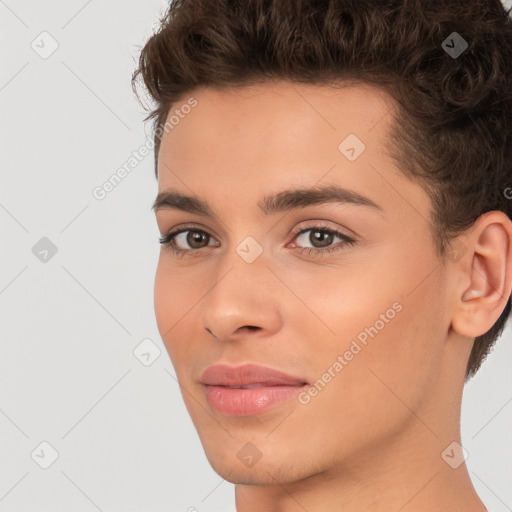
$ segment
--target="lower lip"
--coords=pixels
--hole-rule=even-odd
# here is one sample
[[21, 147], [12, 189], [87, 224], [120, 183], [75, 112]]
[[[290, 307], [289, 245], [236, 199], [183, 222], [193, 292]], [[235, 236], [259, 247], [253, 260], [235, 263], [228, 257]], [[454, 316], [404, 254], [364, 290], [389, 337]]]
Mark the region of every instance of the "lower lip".
[[301, 386], [284, 386], [286, 385], [241, 389], [243, 388], [235, 389], [222, 386], [204, 385], [207, 399], [212, 407], [217, 411], [223, 414], [231, 416], [247, 416], [256, 414], [266, 410], [277, 404], [296, 397], [299, 393], [308, 387], [308, 384]]

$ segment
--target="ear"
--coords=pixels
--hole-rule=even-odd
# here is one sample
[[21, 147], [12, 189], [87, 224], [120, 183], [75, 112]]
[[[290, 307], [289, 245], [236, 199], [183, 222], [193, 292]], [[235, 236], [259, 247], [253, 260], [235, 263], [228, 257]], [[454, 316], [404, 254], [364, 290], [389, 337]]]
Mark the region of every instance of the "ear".
[[[470, 229], [463, 243], [463, 256], [455, 264], [460, 275], [456, 289], [455, 306], [452, 321], [452, 327], [459, 334], [473, 338], [485, 334], [495, 323], [505, 308], [512, 291], [512, 222], [505, 213], [498, 211], [492, 211], [480, 216]], [[461, 242], [457, 240], [455, 244], [460, 246]]]

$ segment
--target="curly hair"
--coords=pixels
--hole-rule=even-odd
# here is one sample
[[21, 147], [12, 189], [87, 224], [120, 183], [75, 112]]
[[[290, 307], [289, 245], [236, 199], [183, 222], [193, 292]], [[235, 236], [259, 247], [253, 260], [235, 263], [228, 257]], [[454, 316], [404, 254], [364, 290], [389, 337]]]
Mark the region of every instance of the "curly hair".
[[[473, 0], [467, 3], [443, 0], [171, 0], [157, 30], [144, 45], [131, 84], [136, 95], [139, 76], [156, 105], [145, 119], [154, 121], [155, 176], [158, 172], [158, 154], [163, 128], [171, 106], [197, 87], [233, 88], [279, 80], [316, 85], [335, 85], [349, 81], [372, 84], [385, 90], [398, 104], [390, 136], [392, 155], [402, 173], [422, 183], [432, 202], [431, 229], [437, 252], [445, 260], [452, 242], [472, 226], [477, 218], [488, 211], [500, 210], [512, 218], [511, 197], [506, 193], [512, 182], [512, 18], [499, 0]], [[474, 375], [503, 331], [511, 310], [510, 296], [502, 314], [489, 331], [475, 338], [466, 373], [466, 381]], [[463, 43], [461, 55], [450, 53], [456, 40]]]

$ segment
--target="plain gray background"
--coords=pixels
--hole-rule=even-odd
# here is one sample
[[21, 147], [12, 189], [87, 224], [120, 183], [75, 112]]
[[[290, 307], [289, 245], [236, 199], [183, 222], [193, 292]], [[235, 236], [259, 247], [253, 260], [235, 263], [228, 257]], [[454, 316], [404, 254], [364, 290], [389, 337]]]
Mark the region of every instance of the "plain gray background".
[[[81, 0], [30, 2], [0, 0], [0, 35], [1, 173], [0, 220], [2, 236], [0, 287], [0, 512], [184, 512], [234, 512], [234, 486], [212, 471], [184, 405], [170, 360], [159, 336], [153, 311], [153, 282], [159, 250], [157, 225], [150, 208], [157, 190], [151, 152], [101, 201], [92, 194], [150, 138], [150, 126], [141, 122], [146, 113], [132, 95], [130, 80], [141, 46], [154, 29], [167, 4], [163, 1]], [[462, 439], [469, 456], [467, 463], [475, 487], [491, 512], [512, 511], [512, 371], [512, 333], [509, 327], [476, 377], [466, 386], [462, 414]]]

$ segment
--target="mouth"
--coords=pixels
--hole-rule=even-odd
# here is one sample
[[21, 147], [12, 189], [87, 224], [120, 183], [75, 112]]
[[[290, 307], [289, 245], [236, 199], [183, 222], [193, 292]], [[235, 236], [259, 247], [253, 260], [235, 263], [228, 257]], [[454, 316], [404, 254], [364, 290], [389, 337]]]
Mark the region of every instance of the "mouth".
[[213, 410], [228, 416], [249, 416], [263, 412], [295, 397], [309, 386], [305, 380], [271, 368], [250, 364], [234, 367], [223, 364], [210, 367], [202, 374], [201, 381], [206, 397]]

